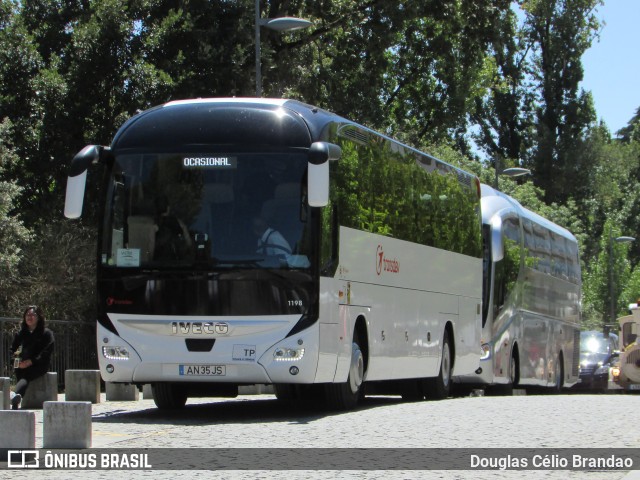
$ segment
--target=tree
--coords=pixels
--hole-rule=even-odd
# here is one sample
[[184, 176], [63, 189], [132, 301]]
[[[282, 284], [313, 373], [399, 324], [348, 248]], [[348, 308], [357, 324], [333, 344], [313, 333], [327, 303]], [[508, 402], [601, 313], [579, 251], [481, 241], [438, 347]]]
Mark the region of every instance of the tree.
[[632, 117], [628, 123], [628, 125], [617, 132], [621, 141], [625, 142], [629, 142], [633, 141], [640, 142], [640, 106], [636, 111], [635, 115]]
[[616, 320], [610, 318], [611, 303], [613, 299], [615, 317], [626, 312], [629, 301], [621, 293], [625, 291], [631, 272], [631, 267], [628, 258], [628, 244], [615, 242], [615, 238], [621, 236], [621, 232], [614, 219], [610, 219], [605, 223], [604, 231], [599, 244], [599, 251], [590, 263], [589, 267], [583, 274], [583, 311], [584, 323], [591, 328], [597, 328]]
[[530, 46], [524, 33], [517, 25], [517, 16], [511, 8], [498, 13], [496, 36], [491, 40], [490, 49], [491, 57], [487, 58], [489, 70], [487, 88], [474, 98], [475, 106], [471, 113], [472, 122], [479, 127], [478, 133], [474, 135], [477, 145], [491, 158], [509, 159], [519, 166], [528, 155], [533, 144], [534, 122], [533, 108], [535, 99], [533, 82], [529, 73], [531, 68], [528, 54]]
[[[0, 181], [0, 312], [6, 312], [10, 301], [12, 288], [19, 277], [18, 272], [18, 267], [24, 255], [24, 248], [28, 243], [31, 237], [30, 232], [24, 225], [15, 209], [15, 201], [20, 192], [20, 188], [14, 182]], [[5, 119], [0, 125], [0, 179], [6, 166], [17, 161], [17, 157], [6, 141], [10, 136], [11, 123]]]
[[534, 76], [540, 87], [540, 96], [537, 111], [537, 134], [535, 151], [530, 162], [535, 174], [536, 184], [544, 189], [546, 202], [563, 201], [572, 196], [572, 181], [569, 185], [565, 179], [582, 179], [586, 167], [580, 161], [580, 146], [588, 126], [595, 121], [595, 112], [590, 94], [578, 89], [583, 76], [581, 57], [589, 47], [599, 26], [593, 10], [602, 0], [520, 0], [519, 4], [526, 16], [525, 30], [533, 48]]

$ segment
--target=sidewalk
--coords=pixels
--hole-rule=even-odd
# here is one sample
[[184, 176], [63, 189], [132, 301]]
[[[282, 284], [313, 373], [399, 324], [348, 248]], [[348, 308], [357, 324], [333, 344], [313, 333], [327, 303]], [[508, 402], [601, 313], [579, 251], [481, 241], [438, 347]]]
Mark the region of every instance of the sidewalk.
[[[239, 479], [265, 479], [285, 476], [292, 479], [363, 479], [385, 478], [401, 480], [428, 478], [485, 480], [526, 478], [552, 480], [570, 480], [584, 478], [592, 480], [640, 480], [640, 471], [577, 471], [557, 470], [496, 471], [488, 470], [468, 471], [334, 470], [303, 471], [293, 470], [189, 470], [192, 455], [229, 449], [239, 456], [247, 449], [292, 448], [341, 449], [364, 448], [371, 450], [379, 448], [468, 448], [474, 438], [478, 442], [477, 430], [489, 425], [481, 419], [499, 412], [510, 417], [532, 409], [533, 404], [543, 408], [559, 402], [571, 402], [579, 418], [583, 410], [573, 397], [525, 397], [477, 399], [452, 399], [446, 402], [402, 402], [398, 399], [372, 398], [367, 406], [354, 412], [328, 414], [311, 409], [295, 410], [275, 402], [273, 395], [242, 395], [234, 399], [209, 398], [189, 399], [186, 409], [171, 412], [158, 410], [153, 400], [144, 398], [133, 401], [107, 401], [103, 393], [100, 403], [92, 405], [92, 433], [91, 450], [116, 449], [121, 452], [166, 449], [167, 455], [179, 455], [186, 468], [178, 470], [155, 470], [148, 473], [155, 479], [172, 479], [187, 471], [202, 478]], [[517, 422], [498, 439], [495, 447], [514, 445], [533, 448], [582, 448], [603, 443], [612, 436], [610, 432], [592, 432], [593, 424], [577, 427], [574, 417], [565, 415], [557, 418], [566, 419], [566, 427], [560, 428], [555, 422], [546, 429], [540, 429], [540, 417], [529, 415]], [[113, 470], [76, 472], [38, 471], [36, 478], [75, 478], [105, 480], [114, 476]], [[614, 398], [596, 396], [582, 399], [585, 403], [598, 402], [602, 410], [613, 401], [625, 400], [625, 404], [636, 405], [636, 398]], [[32, 410], [36, 417], [36, 449], [43, 449], [43, 410]], [[142, 471], [130, 472], [121, 471], [116, 474], [121, 479], [145, 476]], [[12, 479], [33, 478], [26, 469], [22, 472], [12, 471]], [[584, 443], [578, 441], [584, 428], [588, 438]], [[619, 442], [611, 447], [630, 447]], [[557, 432], [558, 438], [552, 438], [548, 432]], [[614, 423], [611, 431], [618, 431], [620, 427]], [[64, 402], [64, 394], [57, 397]]]

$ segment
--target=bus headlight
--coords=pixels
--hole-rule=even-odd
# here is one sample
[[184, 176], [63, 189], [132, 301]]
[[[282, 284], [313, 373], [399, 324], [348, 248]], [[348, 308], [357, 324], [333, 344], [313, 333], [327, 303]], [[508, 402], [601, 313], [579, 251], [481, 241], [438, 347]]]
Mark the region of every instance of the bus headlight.
[[620, 376], [620, 368], [617, 366], [615, 366], [611, 368], [611, 374], [615, 380], [616, 379]]
[[299, 349], [281, 348], [277, 348], [274, 352], [274, 357], [275, 361], [296, 361], [302, 359], [304, 355], [304, 348]]
[[102, 346], [102, 352], [104, 357], [111, 360], [129, 360], [129, 354], [128, 350], [124, 347], [118, 346]]
[[481, 356], [480, 360], [487, 360], [491, 358], [491, 348], [490, 344], [483, 344], [481, 347]]

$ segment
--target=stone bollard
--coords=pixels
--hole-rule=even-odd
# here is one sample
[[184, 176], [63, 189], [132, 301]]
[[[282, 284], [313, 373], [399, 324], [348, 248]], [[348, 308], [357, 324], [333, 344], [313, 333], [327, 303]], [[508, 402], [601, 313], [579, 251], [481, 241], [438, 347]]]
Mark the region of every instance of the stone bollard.
[[0, 390], [2, 393], [0, 400], [0, 410], [7, 410], [11, 408], [10, 401], [10, 377], [0, 377]]
[[2, 410], [0, 414], [0, 457], [4, 463], [7, 458], [7, 454], [9, 450], [20, 449], [35, 449], [35, 429], [36, 419], [35, 412], [25, 411], [8, 411]]
[[106, 401], [135, 401], [139, 400], [139, 391], [136, 385], [130, 384], [124, 384], [118, 383], [106, 382], [105, 386], [106, 388]]
[[100, 370], [65, 370], [65, 401], [88, 401], [94, 404], [100, 403]]
[[30, 382], [21, 404], [20, 408], [27, 409], [31, 408], [36, 409], [42, 409], [45, 401], [57, 401], [58, 397], [58, 392], [57, 373], [53, 372], [49, 372]]
[[43, 412], [43, 448], [90, 448], [92, 439], [92, 417], [91, 402], [68, 402], [48, 401], [44, 403]]
[[150, 384], [144, 384], [143, 387], [143, 399], [147, 400], [148, 399], [154, 399], [153, 394], [152, 385]]
[[253, 385], [239, 386], [238, 389], [238, 395], [253, 395], [270, 394], [274, 394], [274, 390], [273, 385], [257, 384]]

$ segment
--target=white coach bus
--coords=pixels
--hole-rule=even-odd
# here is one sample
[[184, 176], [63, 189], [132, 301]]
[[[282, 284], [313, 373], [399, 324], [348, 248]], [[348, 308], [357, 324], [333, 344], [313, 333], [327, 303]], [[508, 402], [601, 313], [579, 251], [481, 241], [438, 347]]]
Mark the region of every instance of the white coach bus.
[[482, 248], [479, 181], [474, 176], [338, 116], [296, 101], [265, 99], [202, 99], [171, 102], [135, 115], [120, 128], [109, 147], [87, 146], [72, 160], [64, 215], [72, 219], [81, 216], [87, 170], [92, 162], [105, 165], [106, 176], [99, 195], [103, 220], [99, 234], [97, 339], [100, 370], [104, 381], [151, 385], [159, 408], [181, 408], [190, 396], [236, 396], [239, 385], [274, 384], [277, 397], [294, 401], [320, 398], [329, 408], [352, 409], [368, 388], [399, 393], [412, 398], [448, 396], [452, 377], [475, 372], [480, 362]]
[[455, 378], [463, 386], [487, 386], [491, 390], [508, 393], [515, 387], [547, 387], [556, 392], [577, 383], [579, 370], [580, 338], [581, 274], [577, 240], [569, 231], [526, 209], [510, 196], [482, 184], [482, 201], [484, 257], [482, 358], [479, 370], [473, 375]]

